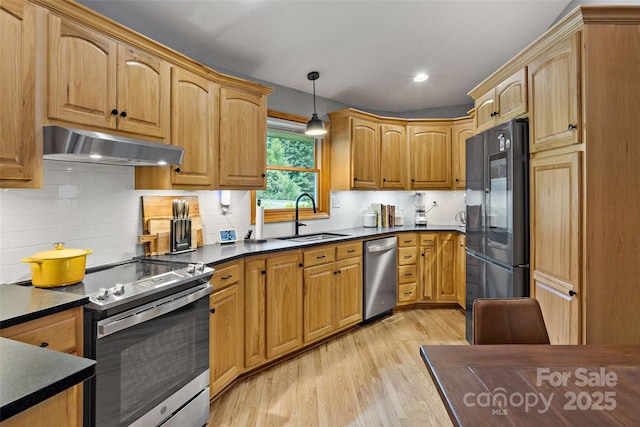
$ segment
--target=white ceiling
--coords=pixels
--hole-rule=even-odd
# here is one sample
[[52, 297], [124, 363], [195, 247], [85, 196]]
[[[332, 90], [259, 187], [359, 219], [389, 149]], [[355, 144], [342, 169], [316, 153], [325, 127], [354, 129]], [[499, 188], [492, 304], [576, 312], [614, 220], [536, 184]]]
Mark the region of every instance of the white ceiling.
[[[296, 0], [176, 1], [136, 0], [81, 0], [80, 2], [105, 15], [217, 70], [252, 78], [311, 93], [313, 84], [306, 78], [309, 71], [320, 71], [320, 78], [316, 83], [316, 95], [361, 109], [394, 112], [407, 112], [432, 108], [472, 104], [466, 93], [546, 30], [571, 1], [565, 0], [438, 1]], [[420, 85], [412, 81], [413, 74], [423, 71], [429, 74], [429, 79]]]

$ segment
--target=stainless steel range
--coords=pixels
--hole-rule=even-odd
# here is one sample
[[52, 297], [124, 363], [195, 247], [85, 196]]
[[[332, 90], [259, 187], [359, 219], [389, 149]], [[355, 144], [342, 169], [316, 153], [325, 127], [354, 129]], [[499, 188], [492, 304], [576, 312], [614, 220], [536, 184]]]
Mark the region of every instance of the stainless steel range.
[[84, 426], [204, 426], [209, 420], [209, 295], [214, 288], [208, 283], [215, 270], [200, 264], [187, 266], [183, 265], [133, 260], [88, 272], [80, 284], [54, 289], [58, 291], [89, 296], [89, 303], [85, 305], [84, 328], [85, 339], [84, 356], [97, 360], [95, 377], [84, 389]]

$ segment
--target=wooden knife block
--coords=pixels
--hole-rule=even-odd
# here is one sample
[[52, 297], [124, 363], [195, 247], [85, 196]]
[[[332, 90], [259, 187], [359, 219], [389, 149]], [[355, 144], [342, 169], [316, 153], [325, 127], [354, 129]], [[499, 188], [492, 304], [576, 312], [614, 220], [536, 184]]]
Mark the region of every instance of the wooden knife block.
[[171, 252], [171, 221], [173, 218], [172, 201], [175, 199], [181, 199], [189, 202], [189, 218], [191, 218], [192, 248], [195, 248], [203, 246], [202, 222], [199, 210], [199, 202], [197, 196], [142, 196], [142, 214], [144, 235], [139, 236], [139, 242], [145, 244], [145, 251], [146, 255], [159, 255], [166, 254]]

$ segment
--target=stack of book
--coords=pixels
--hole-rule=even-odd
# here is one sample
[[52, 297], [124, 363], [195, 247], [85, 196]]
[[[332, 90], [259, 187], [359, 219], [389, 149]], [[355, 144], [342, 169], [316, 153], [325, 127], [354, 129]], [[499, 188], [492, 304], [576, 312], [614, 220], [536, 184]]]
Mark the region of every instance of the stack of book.
[[395, 227], [395, 214], [396, 206], [390, 205], [380, 204], [380, 227]]

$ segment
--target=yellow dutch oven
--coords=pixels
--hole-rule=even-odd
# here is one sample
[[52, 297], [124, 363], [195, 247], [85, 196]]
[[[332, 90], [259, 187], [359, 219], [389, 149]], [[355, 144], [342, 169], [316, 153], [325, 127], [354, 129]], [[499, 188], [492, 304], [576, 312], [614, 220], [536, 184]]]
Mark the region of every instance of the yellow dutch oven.
[[31, 267], [32, 277], [31, 281], [34, 286], [39, 287], [57, 287], [75, 284], [83, 280], [85, 274], [86, 256], [92, 253], [92, 250], [84, 249], [65, 249], [63, 243], [54, 243], [54, 249], [40, 252], [29, 258], [22, 259], [22, 262], [30, 263]]

